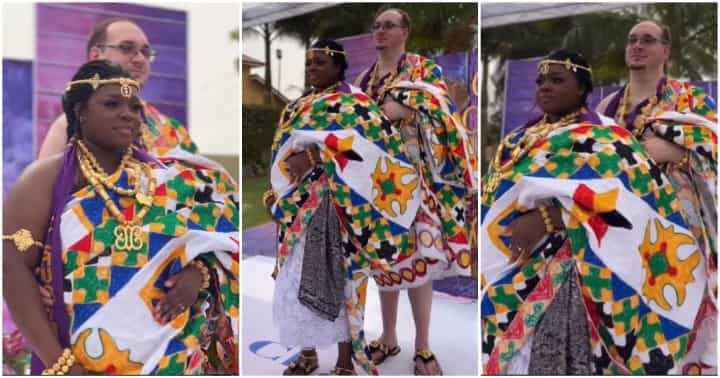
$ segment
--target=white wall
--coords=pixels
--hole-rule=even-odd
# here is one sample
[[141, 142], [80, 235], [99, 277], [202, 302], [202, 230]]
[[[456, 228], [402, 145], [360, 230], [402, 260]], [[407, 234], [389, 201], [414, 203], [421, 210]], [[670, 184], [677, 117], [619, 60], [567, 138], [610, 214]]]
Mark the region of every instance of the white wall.
[[[234, 59], [239, 57], [239, 44], [230, 40], [229, 32], [239, 27], [240, 4], [180, 3], [159, 3], [149, 5], [187, 11], [188, 18], [188, 62], [189, 72], [188, 97], [188, 116], [191, 136], [198, 146], [202, 154], [219, 155], [239, 155], [240, 121], [240, 74], [235, 70]], [[35, 60], [35, 9], [33, 4], [25, 3], [5, 3], [2, 10], [3, 58], [27, 60]]]

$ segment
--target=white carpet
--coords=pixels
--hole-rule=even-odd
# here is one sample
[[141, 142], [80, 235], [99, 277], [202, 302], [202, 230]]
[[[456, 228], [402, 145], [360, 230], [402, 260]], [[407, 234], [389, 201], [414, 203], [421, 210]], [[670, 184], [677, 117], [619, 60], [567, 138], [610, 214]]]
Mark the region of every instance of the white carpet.
[[[242, 291], [243, 295], [242, 312], [242, 357], [241, 368], [244, 375], [281, 375], [286, 366], [293, 361], [299, 351], [295, 349], [289, 349], [277, 343], [277, 334], [272, 322], [271, 303], [274, 284], [270, 276], [275, 260], [261, 255], [242, 260]], [[478, 332], [478, 306], [476, 302], [465, 303], [436, 294], [433, 303], [430, 336], [431, 348], [436, 355], [446, 375], [457, 375], [476, 376], [478, 372], [477, 346]], [[390, 358], [379, 367], [382, 375], [412, 375], [413, 362], [414, 328], [411, 311], [407, 295], [403, 293], [400, 301], [397, 333], [402, 351], [399, 355]], [[375, 284], [371, 281], [368, 291], [365, 324], [367, 341], [377, 338], [381, 332], [381, 321], [378, 294]], [[327, 375], [334, 365], [337, 354], [336, 346], [318, 350], [320, 367], [314, 374]], [[358, 374], [363, 372], [357, 366]]]

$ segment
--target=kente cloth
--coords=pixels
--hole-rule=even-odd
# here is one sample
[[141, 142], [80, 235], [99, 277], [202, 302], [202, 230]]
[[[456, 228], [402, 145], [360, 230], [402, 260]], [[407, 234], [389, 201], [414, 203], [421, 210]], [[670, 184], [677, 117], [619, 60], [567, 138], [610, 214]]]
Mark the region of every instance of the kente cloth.
[[411, 238], [412, 242], [395, 263], [389, 272], [373, 271], [373, 277], [381, 290], [393, 290], [418, 286], [429, 280], [455, 275], [470, 276], [472, 262], [476, 253], [470, 246], [471, 235], [477, 232], [471, 225], [476, 223], [469, 219], [467, 198], [477, 191], [477, 164], [476, 153], [471, 149], [467, 129], [462, 123], [460, 115], [448, 92], [441, 68], [435, 61], [416, 54], [403, 54], [398, 66], [396, 75], [390, 74], [378, 81], [378, 87], [369, 88], [369, 76], [375, 66], [371, 67], [360, 83], [378, 97], [376, 101], [382, 104], [386, 99], [385, 94], [417, 113], [411, 125], [396, 122], [399, 128], [415, 129], [410, 134], [414, 138], [405, 141], [409, 149], [419, 148], [419, 161], [413, 161], [421, 175], [422, 200]]
[[175, 148], [179, 148], [192, 154], [196, 154], [198, 151], [197, 147], [190, 137], [189, 133], [186, 127], [177, 120], [162, 113], [150, 103], [143, 101], [142, 103], [143, 107], [144, 123], [146, 127], [142, 127], [142, 139], [146, 149], [150, 153], [156, 156], [162, 156], [167, 154]]
[[[279, 225], [278, 267], [282, 266], [312, 218], [326, 192], [329, 191], [333, 206], [339, 219], [347, 276], [352, 286], [351, 294], [345, 297], [345, 306], [350, 324], [354, 357], [358, 363], [370, 373], [378, 373], [368, 359], [363, 330], [363, 318], [367, 276], [371, 269], [387, 270], [410, 242], [408, 231], [416, 215], [420, 200], [419, 178], [415, 169], [408, 159], [399, 133], [383, 116], [378, 106], [366, 95], [355, 88], [343, 83], [333, 93], [303, 97], [287, 106], [282, 115], [272, 148], [271, 184], [278, 200], [271, 206], [271, 213]], [[284, 162], [290, 155], [306, 149], [313, 144], [320, 148], [322, 165], [296, 183], [292, 182]]]
[[[146, 236], [141, 243], [120, 240], [117, 231], [118, 220], [112, 216], [93, 187], [87, 186], [71, 194], [64, 207], [59, 225], [62, 255], [62, 294], [54, 296], [66, 307], [70, 346], [78, 362], [91, 372], [105, 374], [155, 374], [162, 375], [238, 373], [237, 355], [239, 307], [239, 225], [238, 199], [234, 189], [223, 188], [222, 174], [209, 169], [195, 169], [180, 165], [164, 166], [155, 161], [153, 172], [157, 182], [150, 209], [142, 220], [142, 229]], [[152, 310], [166, 292], [165, 282], [193, 260], [201, 260], [209, 267], [211, 287], [202, 290], [193, 304], [168, 324], [162, 325], [153, 319]], [[131, 219], [142, 208], [136, 200], [108, 190], [110, 197], [127, 219]], [[147, 189], [148, 182], [130, 182], [126, 171], [118, 171], [109, 179], [117, 186], [128, 189], [137, 185]], [[48, 247], [43, 256], [41, 281], [48, 287], [53, 280], [52, 257]]]
[[[647, 127], [641, 141], [655, 135], [685, 149], [689, 155], [689, 165], [662, 164], [661, 168], [673, 185], [689, 227], [696, 239], [707, 260], [708, 292], [710, 310], [702, 312], [711, 320], [717, 317], [717, 184], [717, 118], [715, 101], [701, 88], [686, 82], [666, 78], [662, 78], [658, 83], [655, 94], [656, 104], [648, 98], [629, 110], [624, 121], [630, 131], [640, 127]], [[717, 331], [714, 327], [698, 329], [698, 333], [710, 332], [715, 336], [706, 342], [705, 348], [709, 351], [700, 360], [689, 358], [682, 370], [689, 373], [717, 374], [716, 341]], [[614, 95], [606, 109], [606, 114], [616, 119], [624, 88]], [[710, 322], [699, 319], [698, 324], [709, 324]]]
[[[682, 361], [691, 347], [693, 326], [700, 313], [707, 280], [705, 272], [706, 261], [683, 217], [671, 183], [630, 132], [619, 126], [590, 122], [592, 113], [582, 115], [579, 122], [552, 130], [530, 147], [528, 152], [503, 174], [495, 192], [482, 192], [481, 209], [482, 264], [481, 276], [482, 293], [481, 306], [483, 365], [485, 374], [503, 374], [508, 363], [535, 332], [537, 324], [567, 278], [572, 267], [577, 270], [582, 296], [588, 313], [594, 374], [657, 374], [680, 373]], [[528, 262], [519, 267], [509, 263], [511, 239], [506, 228], [515, 218], [540, 205], [557, 206], [561, 211], [568, 242], [559, 248], [546, 248], [546, 241], [534, 247]], [[516, 144], [529, 128], [521, 128], [508, 138]], [[511, 154], [505, 147], [502, 162]], [[488, 174], [495, 175], [493, 167]]]

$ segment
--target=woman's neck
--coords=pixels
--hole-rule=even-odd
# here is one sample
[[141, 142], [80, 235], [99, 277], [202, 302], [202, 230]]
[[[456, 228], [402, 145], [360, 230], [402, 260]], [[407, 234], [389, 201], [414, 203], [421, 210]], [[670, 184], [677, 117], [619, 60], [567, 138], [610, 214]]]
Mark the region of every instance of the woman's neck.
[[93, 155], [104, 171], [110, 174], [114, 173], [118, 168], [121, 162], [123, 153], [118, 151], [114, 151], [103, 148], [85, 139], [84, 138], [84, 142], [88, 149]]
[[322, 86], [315, 86], [313, 87], [313, 91], [314, 93], [318, 93], [323, 91], [338, 84], [339, 82], [340, 81], [336, 81], [329, 84]]
[[568, 112], [566, 112], [562, 114], [556, 114], [546, 113], [548, 123], [549, 122], [554, 123], [559, 121], [565, 117], [568, 117], [573, 114], [578, 112], [582, 109], [582, 105]]

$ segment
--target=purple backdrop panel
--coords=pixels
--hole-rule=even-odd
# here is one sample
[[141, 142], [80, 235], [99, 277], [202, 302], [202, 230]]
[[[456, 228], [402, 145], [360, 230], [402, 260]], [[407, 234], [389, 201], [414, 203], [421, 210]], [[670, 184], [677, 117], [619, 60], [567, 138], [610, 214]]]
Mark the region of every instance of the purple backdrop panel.
[[3, 111], [3, 193], [7, 193], [10, 188], [24, 168], [33, 160], [32, 147], [33, 134], [32, 121], [32, 63], [27, 61], [8, 60], [3, 59], [2, 63], [3, 81], [3, 93], [2, 97]]
[[372, 34], [364, 34], [338, 39], [336, 40], [341, 44], [342, 44], [346, 52], [348, 60], [348, 68], [346, 71], [346, 80], [351, 83], [354, 83], [358, 75], [364, 70], [368, 68], [375, 62], [377, 54], [374, 45]]
[[87, 38], [95, 24], [110, 17], [126, 17], [137, 23], [144, 31], [158, 55], [152, 65], [152, 70], [150, 78], [141, 92], [142, 98], [154, 104], [166, 114], [176, 118], [184, 124], [187, 120], [187, 17], [184, 11], [178, 11], [133, 4], [101, 3], [47, 3], [36, 5], [37, 22], [36, 33], [36, 72], [34, 76], [35, 122], [35, 131], [34, 147], [36, 152], [42, 143], [50, 123], [61, 114], [60, 98], [65, 86], [80, 65], [86, 61], [86, 48]]
[[470, 108], [466, 111], [467, 115], [464, 116], [465, 125], [470, 129], [474, 131], [477, 137], [478, 121], [477, 117], [478, 95], [478, 61], [477, 50], [473, 50], [469, 56], [468, 73], [468, 90], [471, 95], [470, 102]]
[[[502, 135], [505, 135], [514, 129], [523, 125], [531, 119], [542, 114], [541, 110], [535, 105], [534, 97], [536, 88], [535, 81], [537, 74], [537, 65], [542, 58], [531, 58], [519, 60], [510, 60], [506, 62], [505, 79], [505, 97], [503, 115]], [[588, 104], [591, 109], [595, 108], [603, 98], [619, 90], [620, 86], [595, 87], [588, 99]], [[703, 81], [691, 83], [702, 88], [713, 98], [716, 99], [717, 89], [717, 81]]]

